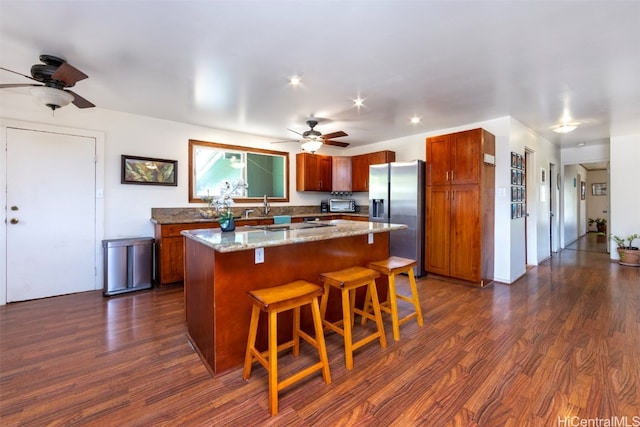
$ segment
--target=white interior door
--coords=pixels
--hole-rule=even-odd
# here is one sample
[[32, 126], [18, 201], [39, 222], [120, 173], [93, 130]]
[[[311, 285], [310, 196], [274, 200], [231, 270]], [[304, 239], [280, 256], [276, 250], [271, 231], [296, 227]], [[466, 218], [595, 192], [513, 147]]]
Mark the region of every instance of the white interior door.
[[7, 207], [7, 279], [7, 303], [95, 289], [96, 259], [95, 252], [96, 240], [95, 229], [96, 213], [95, 200], [96, 178], [96, 140], [92, 138], [30, 130], [7, 128]]

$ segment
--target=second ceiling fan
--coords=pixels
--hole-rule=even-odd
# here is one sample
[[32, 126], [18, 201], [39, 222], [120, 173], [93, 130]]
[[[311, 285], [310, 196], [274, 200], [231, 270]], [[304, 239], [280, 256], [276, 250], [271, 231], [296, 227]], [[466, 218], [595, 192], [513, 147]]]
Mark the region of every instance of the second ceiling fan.
[[[315, 120], [308, 120], [306, 123], [310, 129], [302, 133], [289, 129], [288, 130], [301, 136], [302, 140], [297, 141], [302, 143], [303, 150], [313, 152], [317, 151], [322, 145], [329, 145], [341, 147], [347, 147], [350, 143], [332, 140], [336, 138], [348, 136], [348, 134], [342, 131], [332, 132], [324, 135], [314, 129], [314, 127], [319, 123]], [[288, 141], [276, 141], [279, 142], [290, 142]]]

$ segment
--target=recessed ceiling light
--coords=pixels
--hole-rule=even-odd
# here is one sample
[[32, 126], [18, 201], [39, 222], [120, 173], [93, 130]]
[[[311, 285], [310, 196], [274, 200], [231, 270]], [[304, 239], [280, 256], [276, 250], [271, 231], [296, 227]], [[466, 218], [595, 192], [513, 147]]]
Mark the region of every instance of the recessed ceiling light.
[[568, 133], [573, 131], [578, 127], [580, 123], [578, 122], [566, 123], [568, 122], [564, 122], [554, 127], [553, 126], [552, 130], [557, 133]]
[[301, 77], [296, 75], [289, 77], [289, 83], [294, 86], [296, 86], [300, 84], [301, 82]]
[[363, 99], [359, 97], [353, 100], [354, 104], [355, 107], [359, 108], [364, 106], [364, 99]]
[[412, 124], [416, 124], [420, 123], [421, 120], [420, 117], [416, 116], [414, 116], [410, 119], [410, 123]]

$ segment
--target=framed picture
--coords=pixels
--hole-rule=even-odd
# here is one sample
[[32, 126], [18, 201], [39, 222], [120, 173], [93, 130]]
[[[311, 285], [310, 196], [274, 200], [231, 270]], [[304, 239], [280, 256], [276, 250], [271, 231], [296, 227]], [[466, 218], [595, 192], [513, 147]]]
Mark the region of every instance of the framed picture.
[[583, 181], [581, 181], [581, 200], [585, 200], [586, 198], [586, 183]]
[[603, 196], [607, 194], [607, 184], [605, 183], [596, 183], [592, 184], [592, 195], [597, 196]]
[[121, 155], [121, 184], [128, 184], [159, 185], [166, 186], [177, 186], [177, 160], [171, 160], [123, 155]]

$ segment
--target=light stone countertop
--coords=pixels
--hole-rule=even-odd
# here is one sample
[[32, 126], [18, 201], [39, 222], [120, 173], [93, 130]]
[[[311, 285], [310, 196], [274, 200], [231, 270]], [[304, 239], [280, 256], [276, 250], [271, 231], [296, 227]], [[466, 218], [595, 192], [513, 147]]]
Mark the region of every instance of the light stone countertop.
[[222, 232], [218, 229], [207, 229], [185, 230], [180, 233], [186, 237], [220, 252], [231, 252], [252, 249], [260, 247], [265, 247], [287, 245], [299, 243], [375, 233], [380, 233], [408, 228], [403, 224], [391, 224], [346, 220], [332, 220], [328, 221], [317, 221], [302, 223], [281, 224], [265, 226], [250, 226], [238, 227], [232, 232]]

